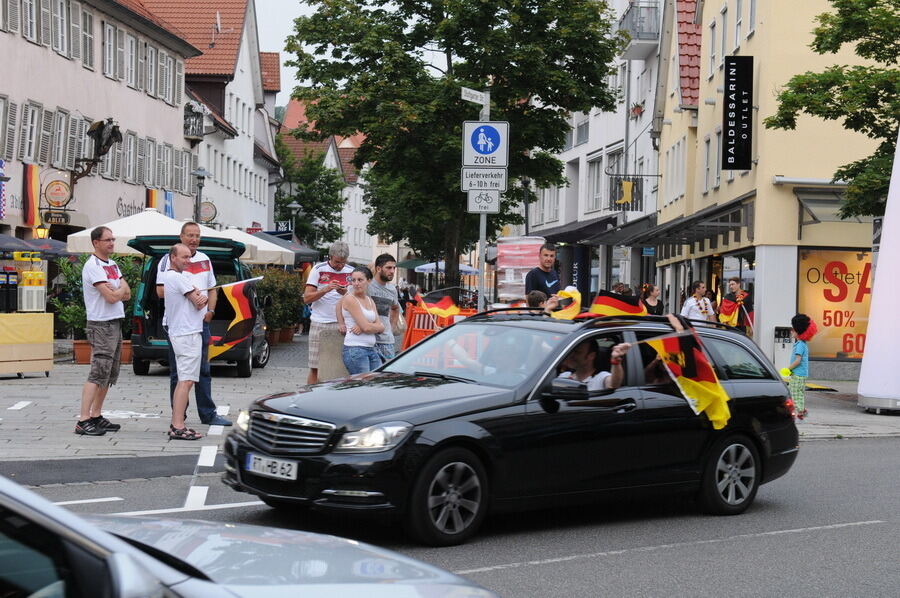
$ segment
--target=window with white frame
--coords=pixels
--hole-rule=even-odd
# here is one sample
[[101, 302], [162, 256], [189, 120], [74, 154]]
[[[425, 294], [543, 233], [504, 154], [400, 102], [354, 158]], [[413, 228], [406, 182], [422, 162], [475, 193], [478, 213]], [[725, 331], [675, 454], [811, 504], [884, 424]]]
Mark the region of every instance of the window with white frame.
[[711, 141], [709, 137], [707, 136], [704, 143], [705, 152], [704, 167], [704, 181], [703, 194], [708, 193], [710, 189], [712, 171], [711, 173], [712, 152]]
[[714, 75], [718, 63], [716, 53], [717, 47], [716, 22], [714, 21], [709, 24], [709, 29], [710, 35], [709, 40], [709, 51], [708, 74], [709, 79]]
[[111, 179], [113, 178], [114, 156], [114, 148], [112, 148], [102, 157], [98, 167], [100, 176], [104, 178]]
[[154, 96], [156, 95], [157, 67], [157, 50], [155, 47], [148, 44], [146, 51], [146, 88], [145, 90], [148, 95]]
[[116, 49], [115, 42], [116, 32], [115, 28], [112, 24], [104, 22], [103, 27], [102, 47], [103, 63], [103, 75], [110, 78], [115, 78], [115, 73]]
[[22, 161], [37, 162], [40, 136], [40, 125], [43, 109], [40, 104], [33, 102], [27, 102], [23, 107], [18, 157]]
[[722, 7], [721, 12], [721, 50], [719, 59], [721, 68], [724, 64], [724, 59], [729, 50], [727, 46], [728, 22], [728, 9], [727, 4]]
[[664, 160], [667, 175], [663, 180], [663, 184], [665, 188], [664, 200], [666, 204], [670, 203], [674, 197], [674, 170], [673, 163], [674, 145], [673, 147], [665, 151]]
[[67, 124], [68, 114], [65, 110], [57, 109], [54, 118], [52, 140], [51, 165], [58, 168], [62, 168], [65, 166], [66, 146]]
[[156, 186], [156, 166], [157, 146], [155, 140], [151, 138], [147, 138], [145, 152], [144, 185], [148, 187], [152, 187]]
[[68, 56], [68, 0], [51, 0], [52, 3], [51, 8], [51, 42], [53, 50], [65, 56]]
[[583, 115], [583, 120], [576, 125], [576, 132], [575, 145], [579, 145], [587, 143], [589, 139], [589, 119], [587, 115]]
[[618, 198], [619, 178], [621, 175], [621, 162], [623, 155], [622, 150], [607, 153], [607, 165], [606, 170], [609, 174], [606, 175], [607, 200], [607, 209], [611, 210], [615, 210], [619, 207], [614, 203]]
[[[79, 130], [80, 140], [81, 154], [79, 157], [83, 159], [94, 159], [94, 143], [93, 139], [87, 136], [88, 130], [93, 121], [92, 117], [84, 116], [82, 117], [83, 123]], [[94, 176], [96, 173], [96, 169], [92, 168], [89, 176]]]
[[27, 40], [38, 43], [38, 0], [22, 0], [21, 13], [22, 34]]
[[741, 41], [742, 27], [743, 0], [735, 0], [735, 8], [734, 45], [735, 50], [739, 49]]
[[588, 193], [586, 211], [589, 212], [602, 209], [603, 183], [603, 159], [601, 157], [588, 162]]
[[715, 168], [714, 187], [716, 188], [720, 187], [721, 177], [722, 141], [722, 133], [721, 129], [718, 129], [715, 134]]
[[92, 13], [86, 10], [82, 10], [81, 35], [81, 41], [82, 47], [81, 51], [82, 61], [82, 65], [86, 68], [93, 70], [95, 62], [94, 57], [94, 18]]
[[747, 35], [748, 37], [754, 33], [755, 29], [756, 18], [757, 0], [749, 0], [748, 15], [748, 30]]
[[158, 89], [158, 97], [166, 102], [170, 102], [171, 86], [171, 79], [169, 73], [169, 60], [168, 53], [162, 50], [159, 50], [158, 73], [157, 81]]
[[135, 176], [137, 157], [137, 139], [136, 134], [132, 132], [127, 132], [124, 141], [122, 171], [124, 182], [133, 183], [137, 180]]
[[136, 87], [137, 81], [138, 42], [136, 37], [130, 34], [126, 34], [125, 49], [125, 80], [127, 85], [132, 88]]
[[164, 146], [163, 160], [164, 166], [164, 176], [165, 188], [170, 190], [173, 189], [173, 147], [166, 143]]
[[166, 90], [165, 101], [170, 104], [175, 104], [177, 101], [175, 97], [175, 88], [176, 90], [175, 79], [176, 73], [174, 56], [168, 55], [166, 57]]

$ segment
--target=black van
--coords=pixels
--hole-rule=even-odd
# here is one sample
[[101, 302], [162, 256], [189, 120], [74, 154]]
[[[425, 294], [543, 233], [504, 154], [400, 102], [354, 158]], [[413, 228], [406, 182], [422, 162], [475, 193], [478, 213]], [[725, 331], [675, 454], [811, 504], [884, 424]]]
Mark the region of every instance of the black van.
[[[133, 369], [136, 375], [148, 375], [151, 362], [155, 361], [164, 366], [168, 365], [168, 340], [161, 324], [165, 301], [157, 296], [156, 289], [158, 265], [160, 260], [180, 238], [173, 235], [149, 235], [135, 237], [127, 244], [147, 256], [143, 268], [141, 280], [135, 295], [132, 331]], [[213, 358], [213, 362], [236, 363], [238, 377], [251, 377], [253, 367], [264, 368], [269, 360], [269, 347], [266, 337], [266, 326], [262, 311], [262, 302], [254, 295], [257, 317], [251, 336]], [[218, 284], [223, 284], [250, 278], [249, 268], [237, 259], [245, 250], [244, 244], [233, 240], [216, 238], [203, 238], [197, 249], [210, 257]], [[214, 317], [210, 324], [212, 338], [222, 336], [235, 316], [234, 310], [227, 300], [221, 299], [217, 302]]]

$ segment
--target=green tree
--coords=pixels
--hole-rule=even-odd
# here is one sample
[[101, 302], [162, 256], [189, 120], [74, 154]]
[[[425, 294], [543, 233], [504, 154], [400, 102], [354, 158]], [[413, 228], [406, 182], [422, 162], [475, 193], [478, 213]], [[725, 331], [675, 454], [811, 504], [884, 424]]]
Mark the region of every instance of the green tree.
[[[479, 107], [460, 99], [460, 87], [491, 90], [491, 119], [510, 122], [509, 176], [512, 180], [527, 177], [540, 186], [565, 185], [561, 162], [552, 155], [563, 148], [571, 112], [614, 108], [616, 95], [607, 85], [610, 64], [622, 43], [606, 2], [591, 0], [309, 0], [316, 13], [296, 19], [294, 35], [288, 39], [287, 50], [297, 56], [288, 63], [298, 69], [298, 78], [307, 84], [294, 90], [294, 97], [307, 103], [307, 113], [316, 130], [305, 131], [308, 138], [363, 133], [367, 136], [355, 156], [355, 165], [364, 170], [365, 199], [371, 214], [369, 231], [393, 242], [405, 239], [422, 255], [447, 259], [449, 281], [458, 281], [458, 254], [472, 247], [478, 236], [478, 216], [467, 214], [465, 195], [459, 191], [462, 121], [478, 119]], [[520, 222], [521, 217], [512, 211], [522, 201], [524, 192], [512, 185], [501, 201], [501, 213], [488, 217], [488, 233], [492, 238], [504, 224]]]
[[[314, 248], [317, 243], [324, 245], [340, 238], [343, 232], [341, 225], [341, 213], [344, 202], [342, 191], [345, 184], [343, 178], [339, 172], [324, 165], [322, 152], [308, 151], [304, 156], [294, 156], [279, 134], [275, 141], [277, 157], [281, 163], [284, 176], [275, 193], [275, 220], [293, 220], [295, 233], [298, 239]], [[302, 207], [295, 215], [287, 206], [295, 201]]]
[[834, 179], [847, 181], [846, 200], [841, 208], [841, 216], [880, 215], [884, 212], [900, 120], [900, 71], [897, 66], [900, 55], [900, 0], [830, 0], [835, 12], [818, 15], [811, 48], [818, 54], [837, 53], [844, 44], [854, 44], [854, 52], [871, 64], [854, 66], [834, 65], [819, 73], [808, 72], [793, 76], [779, 95], [779, 107], [776, 113], [763, 121], [767, 128], [796, 129], [797, 116], [801, 112], [827, 120], [841, 120], [845, 129], [861, 133], [880, 142], [874, 153], [857, 161], [841, 166], [834, 175]]

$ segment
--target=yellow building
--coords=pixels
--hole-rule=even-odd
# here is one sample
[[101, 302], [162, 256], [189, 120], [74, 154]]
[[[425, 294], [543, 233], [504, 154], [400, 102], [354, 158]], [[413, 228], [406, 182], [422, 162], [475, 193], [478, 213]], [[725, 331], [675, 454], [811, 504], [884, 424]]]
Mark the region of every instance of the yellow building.
[[[824, 0], [789, 2], [769, 0], [667, 1], [664, 8], [654, 129], [657, 136], [661, 179], [656, 227], [627, 240], [626, 244], [656, 247], [657, 277], [670, 310], [679, 310], [693, 280], [702, 280], [722, 298], [729, 278], [736, 275], [755, 300], [753, 339], [773, 358], [775, 327], [789, 326], [791, 317], [800, 310], [817, 321], [820, 332], [810, 345], [812, 376], [823, 375], [823, 364], [832, 376], [854, 376], [865, 339], [871, 283], [870, 253], [872, 242], [872, 219], [838, 219], [843, 184], [831, 182], [837, 167], [870, 154], [875, 146], [863, 136], [843, 129], [840, 124], [802, 116], [794, 131], [766, 130], [762, 121], [777, 110], [777, 92], [796, 73], [822, 70], [829, 65], [859, 63], [853, 52], [821, 56], [810, 50], [814, 17], [832, 6]], [[729, 120], [723, 120], [723, 110], [742, 108], [725, 67], [726, 57], [752, 57], [752, 90], [745, 108], [752, 124], [752, 144], [748, 146], [748, 170], [723, 170], [720, 156], [730, 148]]]

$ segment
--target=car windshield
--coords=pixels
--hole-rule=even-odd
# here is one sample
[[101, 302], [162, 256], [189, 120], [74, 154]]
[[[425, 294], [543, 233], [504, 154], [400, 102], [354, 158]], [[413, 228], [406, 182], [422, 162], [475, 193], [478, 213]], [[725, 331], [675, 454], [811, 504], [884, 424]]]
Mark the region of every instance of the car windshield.
[[559, 345], [565, 334], [523, 327], [485, 323], [455, 325], [442, 333], [422, 340], [392, 361], [383, 371], [449, 378], [454, 380], [475, 382], [510, 388], [517, 386], [532, 374]]

